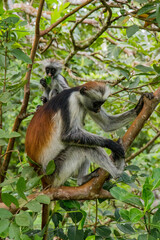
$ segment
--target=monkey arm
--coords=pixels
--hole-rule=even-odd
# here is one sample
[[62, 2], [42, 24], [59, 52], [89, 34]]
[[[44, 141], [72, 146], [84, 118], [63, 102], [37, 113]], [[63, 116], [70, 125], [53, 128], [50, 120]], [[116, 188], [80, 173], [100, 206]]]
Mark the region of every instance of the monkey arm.
[[150, 100], [154, 97], [153, 93], [143, 93], [138, 102], [135, 108], [128, 111], [124, 113], [113, 116], [114, 115], [108, 115], [102, 107], [101, 110], [99, 113], [95, 113], [90, 111], [88, 111], [91, 117], [104, 131], [108, 132], [116, 130], [126, 125], [130, 122], [134, 120], [141, 111], [143, 107], [144, 101], [144, 97], [148, 98]]
[[61, 88], [60, 91], [64, 91], [62, 90], [69, 88], [67, 81], [60, 73], [57, 77], [57, 81], [60, 88]]
[[75, 130], [63, 135], [62, 137], [62, 141], [70, 145], [82, 146], [87, 147], [93, 147], [100, 146], [98, 147], [108, 148], [114, 152], [117, 156], [122, 157], [125, 155], [123, 147], [119, 143], [115, 142], [110, 139], [107, 139], [88, 132], [84, 130], [80, 129], [77, 129]]
[[108, 115], [103, 108], [102, 108], [100, 112], [99, 113], [89, 112], [89, 114], [94, 121], [106, 132], [108, 132], [116, 130], [126, 125], [133, 120], [134, 120], [137, 115], [136, 110], [134, 109], [131, 110], [121, 114], [115, 115]]

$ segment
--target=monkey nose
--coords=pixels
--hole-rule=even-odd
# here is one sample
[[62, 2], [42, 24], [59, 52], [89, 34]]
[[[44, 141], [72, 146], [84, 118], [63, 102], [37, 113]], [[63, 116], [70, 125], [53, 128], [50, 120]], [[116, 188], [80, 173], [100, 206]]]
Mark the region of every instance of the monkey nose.
[[51, 77], [51, 73], [48, 73], [48, 76]]

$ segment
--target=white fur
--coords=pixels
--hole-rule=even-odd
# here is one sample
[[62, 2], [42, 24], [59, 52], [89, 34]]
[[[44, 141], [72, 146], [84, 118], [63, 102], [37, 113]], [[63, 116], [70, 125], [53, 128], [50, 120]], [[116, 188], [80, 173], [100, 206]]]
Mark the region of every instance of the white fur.
[[79, 102], [79, 97], [80, 93], [78, 92], [73, 92], [69, 100], [70, 112], [71, 117], [70, 122], [71, 120], [71, 126], [73, 126], [82, 127], [83, 125], [84, 111], [84, 107], [83, 109]]
[[62, 123], [60, 115], [60, 111], [55, 115], [54, 116], [52, 120], [53, 122], [53, 128], [51, 134], [52, 135], [48, 145], [45, 148], [40, 157], [40, 164], [42, 164], [42, 167], [44, 171], [45, 171], [47, 164], [52, 160], [66, 147], [61, 140], [61, 135]]
[[108, 86], [105, 86], [105, 94], [103, 96], [103, 100], [106, 100], [110, 94], [111, 92]]

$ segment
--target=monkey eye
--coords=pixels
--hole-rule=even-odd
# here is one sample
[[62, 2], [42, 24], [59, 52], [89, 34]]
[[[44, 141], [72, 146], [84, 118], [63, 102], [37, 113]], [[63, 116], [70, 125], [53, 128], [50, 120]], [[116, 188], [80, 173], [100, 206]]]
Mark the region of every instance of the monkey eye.
[[46, 67], [46, 73], [48, 76], [50, 69], [49, 67]]
[[56, 69], [55, 68], [51, 68], [51, 75], [54, 75], [56, 71]]

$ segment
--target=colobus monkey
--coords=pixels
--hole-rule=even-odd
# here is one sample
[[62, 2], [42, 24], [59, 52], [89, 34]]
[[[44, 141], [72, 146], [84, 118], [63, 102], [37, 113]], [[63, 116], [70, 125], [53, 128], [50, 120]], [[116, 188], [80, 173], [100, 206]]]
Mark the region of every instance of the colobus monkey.
[[[87, 181], [87, 177], [83, 176], [88, 173], [88, 161], [86, 158], [98, 164], [116, 178], [123, 171], [124, 161], [119, 156], [123, 157], [124, 153], [123, 148], [119, 144], [112, 141], [87, 132], [83, 128], [83, 121], [87, 112], [92, 117], [95, 122], [99, 125], [107, 132], [112, 131], [124, 126], [134, 119], [140, 112], [143, 106], [143, 99], [144, 95], [150, 99], [153, 99], [153, 94], [149, 93], [143, 94], [135, 108], [124, 113], [113, 116], [107, 114], [101, 106], [109, 95], [109, 91], [105, 84], [96, 82], [89, 82], [81, 86], [67, 89], [62, 92], [53, 98], [36, 112], [28, 127], [26, 137], [26, 151], [29, 157], [34, 161], [42, 165], [43, 173], [49, 161], [53, 159], [55, 161], [56, 169], [50, 182], [55, 186], [59, 186], [64, 183], [66, 179], [74, 173], [74, 171], [79, 169], [78, 183], [81, 184], [85, 181]], [[113, 151], [116, 162], [113, 164], [108, 156], [103, 149], [103, 147], [109, 148]], [[92, 177], [96, 176], [96, 172], [91, 174], [88, 180]]]
[[53, 97], [55, 96], [63, 90], [69, 88], [68, 84], [66, 80], [61, 74], [62, 68], [62, 64], [55, 60], [51, 59], [49, 60], [45, 60], [44, 63], [46, 75], [49, 77], [51, 77], [51, 82], [49, 83], [46, 82], [48, 81], [44, 78], [43, 77], [40, 81], [40, 83], [42, 87], [44, 92], [43, 91], [42, 102], [44, 103], [51, 99], [51, 97]]
[[[104, 83], [92, 82], [87, 83], [77, 87], [67, 89], [58, 94], [45, 104], [36, 112], [29, 125], [27, 130], [25, 143], [27, 155], [35, 162], [42, 166], [42, 172], [45, 173], [46, 167], [50, 160], [54, 160], [56, 168], [51, 178], [46, 176], [44, 180], [47, 185], [52, 185], [53, 187], [57, 187], [63, 184], [76, 170], [80, 169], [82, 165], [85, 165], [85, 157], [91, 161], [96, 163], [111, 174], [115, 178], [119, 177], [124, 168], [124, 155], [125, 155], [123, 147], [118, 143], [113, 141], [88, 132], [83, 129], [83, 121], [87, 112], [95, 114], [99, 114], [102, 105], [107, 98], [109, 93], [108, 89]], [[114, 164], [112, 161], [103, 148], [107, 148], [111, 149], [114, 155]], [[114, 126], [116, 121], [112, 121]], [[86, 176], [82, 176], [86, 181]], [[89, 179], [92, 177], [90, 173]]]

